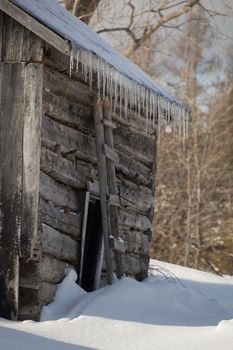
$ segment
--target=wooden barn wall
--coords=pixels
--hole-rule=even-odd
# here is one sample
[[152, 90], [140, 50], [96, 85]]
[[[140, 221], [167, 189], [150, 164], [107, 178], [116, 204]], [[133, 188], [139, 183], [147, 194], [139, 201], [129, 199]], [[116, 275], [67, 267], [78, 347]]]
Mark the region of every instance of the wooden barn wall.
[[[41, 144], [39, 218], [38, 236], [34, 251], [34, 256], [30, 264], [22, 261], [21, 272], [21, 301], [20, 318], [25, 319], [29, 318], [38, 319], [42, 305], [51, 302], [56, 289], [56, 284], [63, 279], [65, 266], [72, 266], [79, 272], [81, 237], [81, 230], [85, 193], [89, 181], [94, 182], [98, 181], [96, 149], [93, 114], [93, 103], [95, 92], [84, 82], [83, 77], [78, 73], [74, 73], [69, 78], [69, 64], [68, 59], [47, 45], [44, 59], [43, 90], [43, 112], [41, 138]], [[119, 163], [116, 168], [121, 204], [119, 215], [119, 222], [120, 234], [125, 243], [126, 251], [123, 257], [125, 274], [142, 280], [146, 275], [149, 261], [148, 248], [151, 235], [151, 224], [153, 216], [154, 179], [155, 171], [155, 135], [146, 135], [145, 128], [145, 119], [136, 117], [133, 111], [129, 113], [128, 121], [122, 120], [117, 112], [113, 117], [116, 128], [114, 132], [114, 147], [119, 157]], [[28, 288], [30, 288], [31, 299], [28, 301]]]
[[12, 319], [17, 319], [20, 300], [21, 287], [19, 287], [20, 261], [30, 258], [32, 243], [37, 233], [38, 199], [40, 152], [40, 135], [42, 116], [42, 89], [43, 67], [42, 60], [44, 43], [35, 35], [7, 15], [0, 11], [0, 121], [0, 230], [0, 316]]

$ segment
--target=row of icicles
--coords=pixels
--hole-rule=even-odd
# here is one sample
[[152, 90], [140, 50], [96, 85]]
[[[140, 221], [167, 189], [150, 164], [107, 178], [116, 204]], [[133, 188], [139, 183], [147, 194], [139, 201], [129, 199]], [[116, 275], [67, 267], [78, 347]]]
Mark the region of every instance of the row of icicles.
[[179, 138], [184, 142], [188, 134], [188, 126], [190, 117], [190, 113], [188, 109], [168, 100], [159, 94], [128, 78], [118, 71], [112, 66], [100, 58], [88, 51], [72, 47], [70, 58], [70, 77], [73, 70], [81, 72], [86, 82], [92, 87], [95, 75], [97, 82], [97, 90], [102, 98], [109, 98], [112, 112], [116, 114], [116, 109], [119, 108], [121, 118], [127, 119], [128, 113], [128, 109], [133, 110], [138, 116], [142, 115], [146, 118], [145, 128], [148, 133], [153, 133], [155, 129], [159, 135], [163, 124], [166, 133], [178, 132]]

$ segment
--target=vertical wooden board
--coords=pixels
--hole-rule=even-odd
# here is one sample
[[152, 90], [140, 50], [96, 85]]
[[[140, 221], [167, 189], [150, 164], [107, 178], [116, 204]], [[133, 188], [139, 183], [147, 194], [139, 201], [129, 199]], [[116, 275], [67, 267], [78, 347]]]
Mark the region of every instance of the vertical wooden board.
[[0, 178], [1, 227], [0, 238], [0, 316], [11, 319], [17, 319], [18, 301], [18, 286], [19, 268], [18, 249], [21, 226], [21, 212], [22, 200], [21, 196], [22, 178], [22, 112], [24, 89], [23, 85], [25, 65], [18, 63], [0, 63], [0, 91], [1, 95], [0, 118], [0, 165], [1, 169]]
[[26, 28], [24, 28], [23, 39], [22, 56], [21, 60], [27, 62], [42, 62], [43, 56], [43, 50], [44, 44], [43, 40]]
[[5, 61], [11, 61], [16, 62], [16, 61], [20, 62], [22, 57], [23, 40], [24, 28], [24, 27], [17, 22], [12, 18], [5, 14], [3, 16], [3, 27], [2, 48], [2, 60]]
[[3, 13], [0, 9], [0, 62], [2, 59], [2, 46], [3, 30]]
[[22, 203], [22, 227], [20, 241], [20, 255], [27, 258], [31, 258], [33, 249], [33, 244], [37, 233], [38, 213], [39, 186], [40, 164], [41, 136], [42, 112], [42, 87], [43, 65], [39, 63], [35, 64], [31, 63], [25, 67], [24, 92], [23, 127], [23, 180]]

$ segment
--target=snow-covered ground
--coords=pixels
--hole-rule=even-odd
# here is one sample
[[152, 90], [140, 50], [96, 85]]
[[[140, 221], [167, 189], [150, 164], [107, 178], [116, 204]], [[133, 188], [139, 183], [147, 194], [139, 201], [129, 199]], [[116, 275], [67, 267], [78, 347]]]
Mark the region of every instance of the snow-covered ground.
[[233, 350], [233, 277], [222, 277], [158, 261], [151, 261], [151, 277], [140, 283], [128, 278], [116, 282], [113, 286], [104, 288], [92, 293], [87, 293], [74, 283], [75, 275], [74, 271], [68, 271], [65, 280], [59, 285], [55, 301], [43, 310], [42, 318], [44, 322], [36, 323], [31, 321], [19, 322], [12, 322], [0, 319], [0, 350], [56, 350], [93, 349], [122, 349], [191, 350]]

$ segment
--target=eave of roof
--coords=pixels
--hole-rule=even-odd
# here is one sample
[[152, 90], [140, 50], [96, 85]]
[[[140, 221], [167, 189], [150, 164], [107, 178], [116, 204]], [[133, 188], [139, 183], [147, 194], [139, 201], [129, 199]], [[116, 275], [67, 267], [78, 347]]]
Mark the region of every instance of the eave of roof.
[[[137, 66], [112, 47], [89, 27], [70, 13], [55, 0], [1, 0], [0, 5], [0, 9], [4, 11], [13, 18], [47, 42], [63, 53], [71, 56], [71, 67], [72, 69], [74, 59], [80, 62], [89, 77], [89, 82], [93, 72], [99, 76], [98, 87], [105, 90], [105, 85], [109, 87], [108, 95], [117, 99], [123, 100], [127, 110], [127, 105], [133, 106], [140, 113], [141, 105], [145, 110], [147, 119], [152, 119], [152, 124], [156, 125], [160, 124], [160, 119], [168, 123], [173, 119], [179, 119], [184, 133], [186, 128], [186, 122], [189, 118], [189, 110], [174, 97], [170, 95]], [[97, 73], [101, 70], [100, 74]]]

